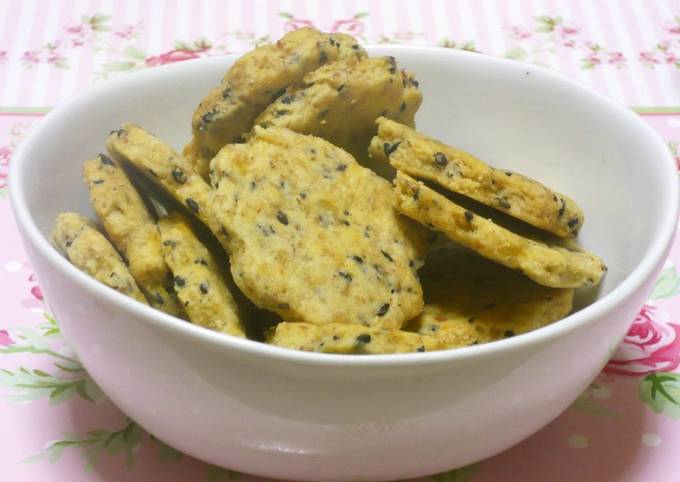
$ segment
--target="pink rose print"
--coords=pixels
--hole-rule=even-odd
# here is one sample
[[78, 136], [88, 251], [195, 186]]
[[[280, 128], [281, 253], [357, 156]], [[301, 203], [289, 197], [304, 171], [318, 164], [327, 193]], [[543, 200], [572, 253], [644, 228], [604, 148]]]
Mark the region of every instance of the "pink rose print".
[[146, 58], [145, 61], [146, 65], [151, 67], [189, 60], [200, 57], [199, 52], [201, 52], [187, 49], [175, 49], [159, 55]]
[[121, 27], [114, 32], [114, 35], [122, 39], [130, 39], [136, 36], [140, 27], [142, 26], [141, 22], [136, 25], [125, 25]]
[[3, 189], [7, 187], [8, 166], [11, 158], [12, 153], [12, 149], [8, 146], [0, 147], [0, 189]]
[[359, 13], [350, 18], [338, 20], [334, 22], [331, 28], [331, 32], [336, 32], [345, 33], [354, 36], [361, 36], [364, 32], [365, 28], [363, 23], [360, 19], [367, 15], [364, 13]]
[[[36, 284], [36, 285], [31, 288], [30, 291], [34, 298], [40, 301], [44, 300], [41, 288]], [[36, 278], [35, 274], [31, 274], [28, 279], [28, 281], [33, 283], [37, 282], [37, 278]]]
[[610, 64], [614, 65], [619, 68], [625, 66], [626, 60], [622, 52], [608, 52], [608, 57], [607, 62]]
[[644, 305], [637, 316], [618, 350], [603, 370], [605, 373], [632, 376], [640, 376], [660, 371], [666, 372], [675, 370], [680, 364], [680, 325], [666, 322], [668, 315], [660, 311], [652, 305]]
[[14, 342], [11, 338], [10, 339], [9, 333], [5, 330], [0, 330], [0, 346], [9, 346], [15, 343]]
[[287, 19], [283, 26], [286, 32], [290, 32], [304, 27], [308, 27], [315, 28], [314, 24], [311, 20], [295, 18], [292, 14], [285, 12], [280, 12], [279, 15], [284, 18]]
[[1, 63], [7, 60], [7, 51], [1, 50], [0, 51], [0, 63]]
[[524, 40], [530, 38], [533, 34], [529, 31], [520, 26], [511, 26], [507, 28], [508, 34], [512, 39], [517, 40]]

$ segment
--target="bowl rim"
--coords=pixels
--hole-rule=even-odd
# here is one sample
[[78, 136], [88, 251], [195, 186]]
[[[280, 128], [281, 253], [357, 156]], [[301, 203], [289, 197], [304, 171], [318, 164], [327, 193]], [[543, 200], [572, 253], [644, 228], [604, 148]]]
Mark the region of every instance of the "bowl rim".
[[679, 193], [677, 169], [671, 155], [662, 139], [650, 126], [628, 107], [576, 80], [556, 71], [543, 67], [476, 53], [430, 46], [391, 45], [387, 46], [367, 46], [367, 50], [380, 54], [398, 54], [405, 51], [500, 65], [545, 77], [549, 81], [558, 82], [599, 102], [614, 114], [635, 124], [656, 147], [659, 152], [658, 168], [666, 171], [668, 202], [655, 236], [638, 265], [616, 286], [600, 299], [561, 320], [539, 329], [510, 338], [478, 345], [431, 352], [376, 355], [350, 355], [303, 352], [230, 336], [195, 325], [144, 305], [98, 282], [69, 263], [40, 231], [30, 212], [22, 187], [25, 183], [24, 160], [45, 131], [78, 106], [101, 94], [149, 79], [162, 78], [184, 70], [193, 70], [200, 66], [235, 58], [238, 54], [198, 59], [137, 71], [93, 86], [52, 109], [25, 138], [13, 156], [9, 171], [9, 189], [11, 206], [25, 242], [30, 243], [37, 253], [56, 270], [73, 281], [82, 290], [110, 300], [128, 314], [147, 323], [158, 324], [183, 336], [193, 337], [202, 342], [226, 349], [232, 349], [242, 355], [307, 365], [367, 368], [436, 365], [496, 355], [500, 352], [513, 352], [556, 339], [605, 315], [636, 291], [651, 277], [669, 249], [675, 233], [679, 206]]

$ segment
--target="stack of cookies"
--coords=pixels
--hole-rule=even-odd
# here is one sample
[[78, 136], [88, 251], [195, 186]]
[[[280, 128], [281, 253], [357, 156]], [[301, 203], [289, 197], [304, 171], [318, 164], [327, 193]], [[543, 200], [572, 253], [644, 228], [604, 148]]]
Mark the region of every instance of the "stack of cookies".
[[[520, 174], [492, 168], [476, 158], [415, 131], [415, 115], [422, 101], [418, 81], [391, 57], [370, 58], [353, 37], [305, 28], [288, 34], [274, 44], [261, 46], [237, 60], [219, 85], [202, 100], [192, 119], [192, 136], [181, 154], [136, 124], [127, 123], [109, 134], [107, 152], [86, 163], [84, 170], [93, 205], [106, 234], [101, 233], [93, 223], [72, 212], [59, 215], [53, 239], [71, 262], [103, 283], [169, 314], [229, 335], [250, 338], [293, 349], [331, 353], [375, 354], [431, 351], [488, 342], [533, 330], [566, 316], [571, 310], [575, 288], [597, 284], [606, 269], [600, 259], [580, 249], [573, 241], [584, 221], [583, 213], [572, 200]], [[451, 241], [440, 250], [442, 237]]]

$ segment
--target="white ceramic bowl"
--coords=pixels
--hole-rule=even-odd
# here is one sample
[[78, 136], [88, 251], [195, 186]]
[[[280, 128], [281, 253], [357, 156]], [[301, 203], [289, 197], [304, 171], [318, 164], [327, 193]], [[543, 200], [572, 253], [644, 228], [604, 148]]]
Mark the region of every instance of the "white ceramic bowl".
[[54, 110], [34, 130], [15, 155], [11, 168], [11, 198], [25, 245], [55, 315], [89, 373], [116, 404], [152, 434], [183, 451], [212, 463], [264, 476], [301, 480], [398, 479], [438, 472], [488, 457], [513, 445], [547, 424], [570, 404], [602, 368], [644, 300], [668, 250], [675, 228], [678, 203], [677, 175], [666, 145], [634, 112], [576, 83], [546, 69], [486, 56], [445, 49], [410, 47], [371, 48], [371, 53], [395, 55], [401, 65], [416, 72], [425, 98], [417, 119], [420, 130], [472, 152], [491, 163], [531, 175], [574, 198], [583, 207], [587, 220], [579, 240], [589, 249], [603, 257], [610, 268], [595, 302], [550, 327], [500, 342], [445, 352], [378, 356], [347, 356], [300, 353], [229, 337], [183, 322], [137, 303], [100, 284], [70, 265], [46, 240], [57, 213], [68, 209], [91, 214], [80, 164], [103, 149], [106, 135], [123, 121], [133, 120], [180, 148], [188, 136], [191, 113], [204, 93], [217, 83], [234, 58], [210, 58], [142, 71], [100, 84]]

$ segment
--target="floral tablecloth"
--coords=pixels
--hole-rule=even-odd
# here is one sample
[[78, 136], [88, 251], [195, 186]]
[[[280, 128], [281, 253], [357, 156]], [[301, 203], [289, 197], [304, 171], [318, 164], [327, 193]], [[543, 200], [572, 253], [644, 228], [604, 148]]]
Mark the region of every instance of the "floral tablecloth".
[[[58, 323], [46, 309], [40, 288], [25, 254], [15, 226], [6, 193], [7, 169], [17, 144], [52, 106], [89, 85], [136, 70], [194, 58], [243, 51], [301, 26], [312, 25], [322, 29], [352, 33], [367, 43], [410, 43], [462, 49], [545, 65], [578, 79], [634, 108], [666, 140], [680, 167], [680, 4], [675, 0], [486, 0], [278, 1], [86, 0], [38, 1], [0, 0], [0, 367], [0, 480], [9, 482], [42, 481], [207, 481], [259, 479], [199, 462], [158, 441], [118, 410], [90, 379], [62, 337]], [[489, 460], [430, 477], [437, 481], [680, 481], [680, 240], [676, 240], [663, 272], [617, 353], [596, 381], [557, 420], [521, 444]]]

